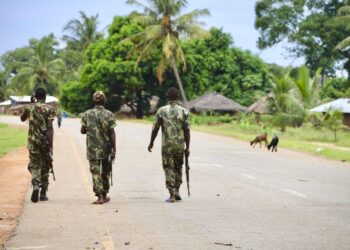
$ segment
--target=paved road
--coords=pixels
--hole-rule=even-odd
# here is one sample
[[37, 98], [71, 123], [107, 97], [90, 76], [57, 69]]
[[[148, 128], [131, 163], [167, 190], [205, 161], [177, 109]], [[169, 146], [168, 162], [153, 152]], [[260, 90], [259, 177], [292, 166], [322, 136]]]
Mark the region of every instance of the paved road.
[[[163, 200], [167, 197], [161, 165], [159, 137], [152, 155], [146, 151], [151, 129], [150, 125], [119, 122], [116, 129], [118, 147], [117, 158], [113, 173], [115, 182], [110, 194], [112, 201], [102, 206], [96, 206], [89, 204], [94, 200], [88, 163], [85, 159], [85, 137], [79, 134], [79, 120], [70, 119], [63, 121], [62, 129], [55, 129], [55, 158], [56, 182], [52, 182], [49, 192], [50, 202], [30, 203], [30, 189], [27, 195], [24, 211], [14, 238], [6, 245], [7, 249], [318, 249], [350, 249], [350, 165], [324, 160], [280, 149], [278, 153], [271, 153], [264, 149], [250, 148], [248, 144], [231, 139], [194, 132], [192, 136], [191, 175], [191, 198], [186, 197], [185, 184], [182, 188], [184, 201], [173, 204], [166, 204]], [[15, 122], [12, 118], [0, 116], [0, 122]], [[232, 246], [219, 245], [214, 243], [232, 244]]]

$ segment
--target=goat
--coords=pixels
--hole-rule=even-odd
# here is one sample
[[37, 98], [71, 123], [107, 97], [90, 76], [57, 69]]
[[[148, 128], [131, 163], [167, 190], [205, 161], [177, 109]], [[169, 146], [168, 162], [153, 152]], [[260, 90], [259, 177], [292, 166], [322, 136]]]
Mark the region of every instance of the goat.
[[278, 136], [275, 134], [274, 134], [273, 138], [269, 144], [270, 145], [267, 145], [268, 150], [270, 150], [271, 146], [272, 148], [271, 152], [275, 152], [273, 151], [277, 152], [277, 147], [279, 140]]
[[260, 145], [260, 149], [261, 147], [261, 142], [264, 141], [265, 143], [265, 147], [266, 147], [268, 142], [267, 139], [267, 134], [266, 132], [263, 134], [258, 136], [252, 141], [250, 143], [251, 146], [255, 147], [258, 142]]

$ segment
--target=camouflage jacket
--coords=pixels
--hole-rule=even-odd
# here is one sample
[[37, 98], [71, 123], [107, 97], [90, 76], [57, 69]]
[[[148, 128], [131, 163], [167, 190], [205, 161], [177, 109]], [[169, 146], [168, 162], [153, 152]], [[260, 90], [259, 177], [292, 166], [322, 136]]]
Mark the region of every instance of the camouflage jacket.
[[172, 101], [165, 106], [161, 107], [157, 112], [155, 121], [153, 126], [153, 130], [157, 129], [162, 128], [162, 153], [173, 153], [182, 152], [184, 149], [185, 140], [184, 137], [184, 131], [189, 130], [190, 128], [189, 111], [176, 103]]
[[27, 114], [29, 122], [28, 141], [27, 148], [32, 151], [42, 150], [46, 150], [48, 146], [47, 127], [49, 120], [53, 120], [56, 115], [56, 112], [54, 108], [44, 103], [39, 102], [25, 106], [24, 111]]
[[81, 120], [81, 124], [87, 129], [87, 135], [86, 139], [87, 147], [87, 159], [92, 160], [104, 159], [108, 158], [109, 153], [111, 144], [109, 134], [110, 129], [115, 127], [116, 125], [115, 117], [113, 113], [107, 110], [102, 106], [95, 106], [95, 108], [86, 111], [83, 115]]

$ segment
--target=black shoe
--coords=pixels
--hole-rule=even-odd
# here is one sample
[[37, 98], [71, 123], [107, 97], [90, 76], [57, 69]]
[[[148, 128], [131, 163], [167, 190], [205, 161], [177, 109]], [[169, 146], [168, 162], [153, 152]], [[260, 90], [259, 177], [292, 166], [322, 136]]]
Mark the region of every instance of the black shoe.
[[38, 202], [39, 198], [39, 185], [37, 184], [36, 183], [33, 187], [33, 193], [32, 191], [31, 201], [35, 203]]
[[177, 201], [181, 201], [182, 199], [180, 195], [179, 194], [175, 194], [175, 200]]
[[40, 201], [48, 201], [49, 200], [46, 194], [46, 189], [45, 191], [41, 190], [40, 195], [40, 199], [39, 197]]

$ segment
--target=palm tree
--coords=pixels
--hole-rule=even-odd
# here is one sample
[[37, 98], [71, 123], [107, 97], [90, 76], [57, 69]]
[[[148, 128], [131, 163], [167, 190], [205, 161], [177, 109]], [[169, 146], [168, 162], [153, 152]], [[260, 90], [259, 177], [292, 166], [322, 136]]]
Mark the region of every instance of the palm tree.
[[320, 78], [320, 73], [322, 69], [320, 68], [316, 71], [315, 76], [311, 79], [310, 74], [308, 68], [304, 65], [298, 69], [298, 75], [296, 79], [292, 79], [294, 84], [296, 88], [297, 95], [301, 101], [305, 109], [309, 108], [313, 105], [315, 104], [316, 99], [318, 95], [318, 88], [317, 84]]
[[[350, 27], [350, 4], [349, 6], [350, 1], [345, 1], [345, 5], [338, 9], [338, 16], [337, 18], [340, 23], [345, 24], [349, 29]], [[350, 45], [350, 36], [349, 36], [342, 41], [336, 46], [336, 49], [343, 50], [347, 49]]]
[[270, 111], [271, 110], [275, 115], [273, 119], [273, 123], [278, 126], [281, 127], [281, 131], [285, 131], [287, 125], [295, 125], [299, 124], [304, 112], [302, 108], [293, 95], [293, 81], [291, 78], [289, 73], [288, 73], [281, 77], [277, 77], [271, 74], [271, 83], [272, 97], [268, 97]]
[[11, 80], [10, 87], [20, 93], [29, 93], [34, 89], [38, 87], [42, 87], [46, 89], [49, 93], [53, 93], [58, 89], [60, 81], [58, 77], [64, 70], [65, 66], [63, 61], [54, 57], [53, 47], [56, 42], [52, 36], [48, 36], [35, 43], [32, 48], [29, 48], [30, 57], [28, 61], [22, 62], [20, 64], [19, 69], [15, 76]]
[[179, 74], [177, 66], [177, 62], [182, 63], [186, 68], [185, 56], [181, 46], [180, 38], [199, 38], [209, 34], [200, 27], [205, 24], [197, 21], [197, 17], [210, 15], [208, 9], [194, 10], [185, 14], [181, 15], [182, 10], [187, 6], [187, 0], [148, 0], [150, 7], [136, 0], [127, 0], [128, 4], [139, 6], [143, 9], [143, 13], [135, 13], [131, 15], [131, 19], [145, 27], [144, 31], [130, 36], [127, 40], [136, 41], [136, 46], [130, 53], [138, 53], [139, 57], [137, 63], [152, 54], [158, 52], [160, 48], [162, 56], [157, 67], [157, 77], [160, 83], [164, 80], [163, 77], [168, 66], [171, 66], [177, 82], [183, 101], [187, 103], [187, 100]]
[[98, 21], [98, 14], [88, 17], [83, 11], [79, 11], [81, 21], [75, 18], [70, 20], [64, 27], [63, 30], [64, 32], [68, 32], [72, 35], [64, 35], [62, 39], [67, 42], [67, 48], [77, 51], [83, 51], [92, 43], [103, 37], [102, 33], [97, 31]]

